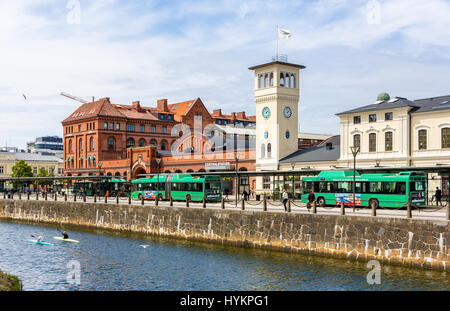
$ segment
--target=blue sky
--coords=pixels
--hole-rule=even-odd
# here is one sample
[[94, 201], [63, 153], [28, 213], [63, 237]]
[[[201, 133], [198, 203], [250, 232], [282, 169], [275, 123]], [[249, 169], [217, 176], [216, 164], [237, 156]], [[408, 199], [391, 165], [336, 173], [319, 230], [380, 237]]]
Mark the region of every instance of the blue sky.
[[[61, 121], [77, 108], [78, 102], [59, 96], [60, 91], [86, 98], [110, 97], [113, 103], [127, 104], [139, 99], [144, 106], [156, 106], [156, 99], [167, 98], [171, 103], [200, 97], [209, 109], [222, 108], [224, 112], [243, 111], [253, 115], [255, 108], [253, 100], [253, 76], [248, 67], [268, 61], [275, 54], [276, 24], [294, 33], [290, 39], [280, 41], [280, 52], [288, 55], [290, 62], [306, 65], [300, 76], [300, 131], [317, 133], [339, 133], [339, 119], [333, 114], [355, 107], [373, 103], [380, 92], [387, 92], [391, 95], [416, 99], [450, 94], [450, 0], [329, 1], [273, 0], [174, 1], [62, 0], [18, 0], [0, 2], [0, 146], [6, 144], [22, 147], [36, 136], [62, 134]], [[80, 23], [68, 23], [68, 15], [74, 13], [74, 3], [80, 7]]]

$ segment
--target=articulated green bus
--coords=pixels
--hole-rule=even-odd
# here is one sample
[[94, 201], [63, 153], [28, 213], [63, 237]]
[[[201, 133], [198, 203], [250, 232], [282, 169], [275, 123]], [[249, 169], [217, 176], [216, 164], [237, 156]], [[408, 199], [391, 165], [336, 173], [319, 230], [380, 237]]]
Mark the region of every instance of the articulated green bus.
[[340, 205], [342, 201], [347, 205], [353, 205], [353, 180], [355, 177], [355, 206], [371, 206], [373, 202], [376, 207], [399, 208], [406, 206], [408, 201], [417, 206], [425, 205], [425, 197], [427, 189], [427, 180], [424, 172], [403, 172], [396, 174], [361, 174], [356, 173], [354, 178], [353, 171], [322, 171], [317, 177], [304, 177], [302, 181], [303, 194], [302, 195], [302, 202], [306, 203], [308, 195], [313, 188], [318, 206], [333, 205]]
[[73, 190], [73, 194], [77, 195], [81, 195], [85, 194], [88, 196], [92, 196], [95, 194], [99, 196], [104, 196], [108, 193], [110, 197], [121, 196], [128, 196], [130, 192], [130, 184], [126, 180], [120, 179], [105, 179], [100, 181], [78, 181], [74, 183]]
[[221, 201], [221, 180], [220, 176], [193, 176], [189, 174], [159, 174], [159, 181], [157, 174], [150, 178], [142, 178], [132, 181], [132, 198], [141, 200], [142, 198], [147, 199], [155, 199], [157, 196], [159, 200], [169, 200], [171, 196], [175, 200], [202, 201], [204, 197], [208, 201]]

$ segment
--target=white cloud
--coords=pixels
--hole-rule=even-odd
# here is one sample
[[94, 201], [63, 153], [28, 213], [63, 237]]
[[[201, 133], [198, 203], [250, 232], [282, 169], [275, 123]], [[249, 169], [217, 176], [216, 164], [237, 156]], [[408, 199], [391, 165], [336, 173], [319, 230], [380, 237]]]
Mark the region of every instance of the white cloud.
[[[269, 59], [275, 51], [276, 24], [293, 31], [292, 39], [280, 41], [280, 51], [288, 52], [290, 61], [302, 63], [308, 67], [301, 75], [301, 130], [308, 132], [323, 132], [323, 125], [337, 133], [339, 121], [332, 114], [344, 108], [370, 103], [380, 91], [386, 91], [411, 98], [448, 94], [448, 81], [450, 40], [450, 4], [445, 1], [431, 0], [426, 2], [397, 0], [381, 1], [381, 24], [373, 25], [367, 23], [367, 1], [246, 1], [178, 1], [170, 5], [161, 1], [81, 1], [81, 25], [71, 25], [66, 23], [66, 1], [49, 0], [0, 2], [0, 40], [2, 47], [0, 54], [0, 146], [6, 137], [16, 145], [23, 146], [36, 135], [61, 134], [60, 121], [69, 115], [78, 103], [58, 95], [63, 91], [88, 99], [92, 97], [109, 97], [115, 103], [127, 103], [140, 99], [144, 105], [154, 106], [157, 98], [168, 98], [170, 102], [200, 97], [209, 109], [222, 108], [228, 112], [245, 110], [249, 113], [254, 113], [252, 73], [246, 68]], [[29, 98], [25, 101], [22, 96], [23, 92]]]

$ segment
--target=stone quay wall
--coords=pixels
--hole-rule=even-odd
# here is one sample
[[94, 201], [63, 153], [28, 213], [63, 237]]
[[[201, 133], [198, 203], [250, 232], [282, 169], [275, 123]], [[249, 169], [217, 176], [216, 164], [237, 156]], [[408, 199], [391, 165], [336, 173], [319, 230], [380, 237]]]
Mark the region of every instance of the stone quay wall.
[[264, 248], [296, 253], [314, 254], [366, 261], [375, 259], [381, 262], [449, 271], [450, 261], [449, 247], [450, 239], [449, 221], [437, 221], [393, 218], [308, 214], [192, 208], [117, 205], [96, 203], [10, 200], [0, 199], [0, 219], [7, 219], [37, 222], [68, 224], [144, 233], [159, 236], [164, 236], [254, 248]]

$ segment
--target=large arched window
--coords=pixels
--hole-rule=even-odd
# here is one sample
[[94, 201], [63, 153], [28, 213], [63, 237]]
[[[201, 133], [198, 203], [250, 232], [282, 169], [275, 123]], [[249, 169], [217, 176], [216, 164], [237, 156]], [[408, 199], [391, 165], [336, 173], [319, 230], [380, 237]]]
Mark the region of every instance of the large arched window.
[[285, 76], [285, 85], [288, 89], [290, 86], [290, 75], [288, 72]]
[[167, 150], [167, 143], [164, 139], [162, 142], [161, 140], [161, 150]]
[[130, 137], [131, 138], [128, 138], [126, 142], [126, 146], [127, 148], [134, 147], [135, 145], [135, 141], [134, 139]]
[[266, 147], [264, 143], [262, 144], [261, 145], [261, 158], [265, 158], [265, 149]]
[[369, 133], [369, 152], [376, 152], [376, 135], [375, 133], [371, 133], [370, 135]]
[[258, 80], [258, 88], [261, 88], [259, 89], [263, 88], [264, 82], [264, 77], [263, 75], [259, 75]]
[[273, 86], [274, 84], [274, 76], [272, 71], [270, 74], [270, 86]]
[[83, 141], [80, 137], [79, 142], [79, 150], [82, 151], [83, 151]]
[[157, 143], [155, 139], [152, 139], [150, 142], [150, 146], [152, 146], [156, 147], [157, 145]]
[[283, 86], [281, 87], [285, 86], [285, 80], [284, 73], [281, 72], [280, 75], [280, 86]]
[[145, 146], [145, 142], [146, 144], [145, 139], [141, 138], [139, 141], [139, 143], [138, 143], [140, 147]]
[[111, 136], [108, 140], [108, 149], [110, 150], [114, 150], [115, 146], [115, 139], [112, 137]]
[[271, 158], [271, 143], [268, 143], [267, 146], [267, 157], [270, 158]]
[[442, 128], [441, 131], [441, 140], [442, 148], [450, 148], [450, 128]]
[[295, 74], [291, 74], [290, 84], [290, 88], [296, 88], [296, 76]]
[[393, 149], [393, 132], [385, 132], [385, 151], [392, 151]]
[[69, 140], [69, 145], [68, 150], [69, 148], [69, 153], [72, 153], [73, 151], [73, 145], [72, 140]]
[[359, 134], [355, 134], [353, 137], [353, 146], [355, 147], [359, 147], [359, 148], [361, 147], [360, 143], [361, 139], [361, 135]]
[[269, 87], [269, 74], [265, 74], [264, 77], [264, 86], [265, 88]]
[[418, 131], [418, 149], [421, 150], [426, 150], [427, 148], [427, 130], [423, 129], [422, 129]]
[[92, 157], [92, 166], [95, 167], [96, 167], [96, 157], [94, 154]]

